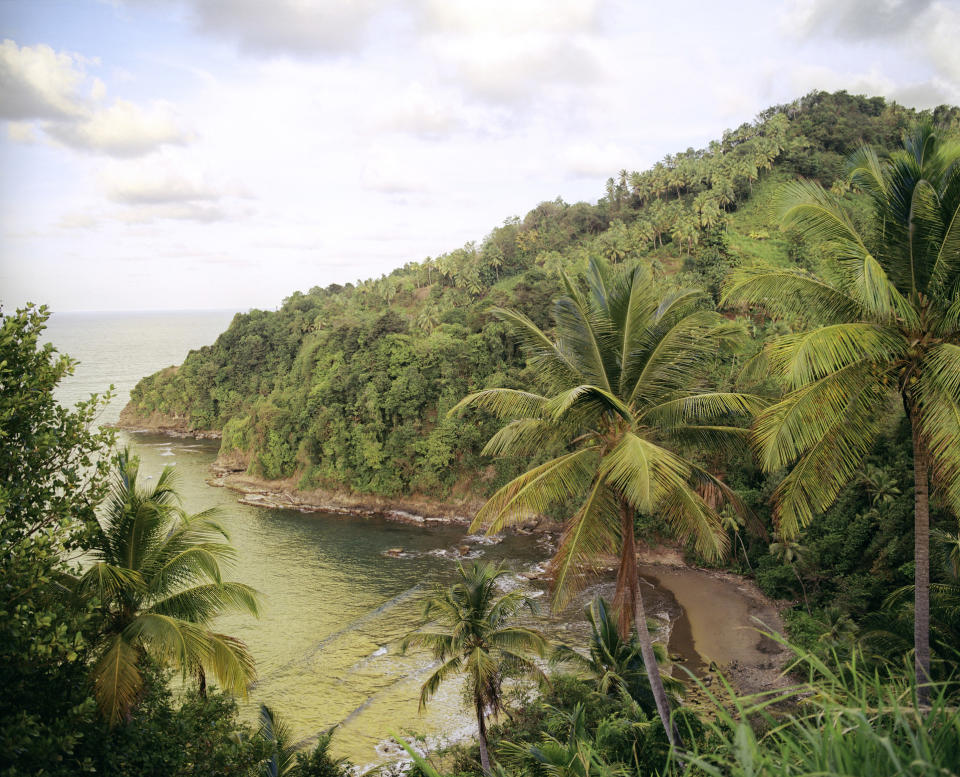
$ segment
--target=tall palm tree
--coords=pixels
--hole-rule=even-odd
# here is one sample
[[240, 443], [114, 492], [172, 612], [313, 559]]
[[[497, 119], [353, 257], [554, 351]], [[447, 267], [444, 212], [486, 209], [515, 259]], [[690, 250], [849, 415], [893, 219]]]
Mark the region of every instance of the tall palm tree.
[[146, 656], [200, 678], [202, 687], [206, 673], [211, 671], [226, 689], [245, 695], [247, 686], [255, 677], [253, 660], [240, 640], [210, 630], [209, 623], [222, 612], [243, 611], [258, 615], [257, 593], [245, 584], [222, 581], [221, 564], [235, 558], [225, 530], [215, 520], [212, 510], [189, 516], [180, 508], [173, 467], [166, 467], [151, 489], [138, 484], [140, 460], [126, 449], [116, 454], [111, 487], [98, 528], [87, 548], [91, 563], [73, 583], [79, 597], [97, 600], [104, 619], [98, 657], [93, 668], [94, 692], [102, 713], [113, 724], [129, 714], [143, 686], [139, 666]]
[[814, 182], [799, 181], [786, 185], [780, 203], [781, 223], [825, 244], [833, 254], [826, 278], [786, 270], [759, 270], [734, 278], [725, 299], [761, 305], [774, 315], [808, 322], [808, 330], [776, 339], [766, 348], [770, 371], [787, 390], [786, 396], [756, 419], [756, 445], [764, 468], [770, 472], [794, 465], [774, 494], [781, 533], [793, 534], [832, 503], [842, 487], [854, 476], [895, 406], [903, 407], [912, 428], [915, 507], [915, 670], [923, 704], [928, 696], [924, 686], [929, 674], [929, 499], [931, 475], [942, 500], [955, 514], [960, 514], [960, 314], [960, 145], [940, 142], [933, 128], [922, 124], [904, 138], [903, 147], [884, 158], [865, 145], [851, 157], [849, 181], [868, 196], [875, 214], [874, 233], [860, 230], [839, 198]]
[[560, 608], [599, 554], [620, 553], [615, 602], [623, 635], [635, 626], [660, 716], [673, 742], [670, 712], [648, 632], [637, 568], [634, 513], [656, 516], [681, 540], [692, 538], [700, 554], [715, 558], [726, 552], [729, 543], [715, 508], [725, 498], [741, 510], [743, 506], [722, 480], [678, 453], [686, 442], [708, 447], [735, 444], [745, 439], [745, 430], [732, 426], [764, 405], [758, 398], [726, 392], [701, 393], [706, 373], [721, 344], [737, 336], [740, 329], [714, 311], [705, 291], [679, 290], [661, 294], [644, 267], [614, 271], [591, 261], [588, 277], [590, 291], [587, 295], [563, 275], [567, 295], [555, 303], [556, 339], [551, 339], [522, 314], [498, 309], [495, 314], [513, 326], [531, 367], [548, 387], [549, 394], [503, 388], [484, 390], [466, 397], [451, 412], [477, 406], [510, 422], [486, 443], [484, 454], [533, 457], [562, 446], [564, 453], [534, 467], [496, 492], [475, 517], [472, 530], [484, 524], [492, 533], [575, 498], [582, 505], [568, 520], [552, 565], [556, 606]]
[[401, 643], [401, 650], [405, 651], [411, 646], [429, 649], [440, 665], [423, 684], [419, 702], [421, 710], [446, 679], [461, 672], [467, 675], [467, 686], [477, 717], [481, 764], [485, 775], [491, 774], [487, 744], [485, 715], [489, 713], [495, 715], [502, 709], [501, 685], [505, 672], [541, 673], [531, 657], [546, 655], [549, 644], [539, 631], [512, 623], [523, 608], [534, 611], [533, 601], [517, 590], [498, 596], [497, 581], [509, 571], [493, 564], [474, 563], [469, 569], [457, 566], [462, 580], [448, 587], [438, 586], [425, 603], [423, 613], [425, 624], [423, 629], [407, 635]]

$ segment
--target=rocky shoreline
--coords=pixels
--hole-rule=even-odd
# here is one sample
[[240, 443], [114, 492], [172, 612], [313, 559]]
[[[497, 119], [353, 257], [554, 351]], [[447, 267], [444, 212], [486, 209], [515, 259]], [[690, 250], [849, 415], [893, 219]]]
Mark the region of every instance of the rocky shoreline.
[[142, 416], [132, 407], [132, 403], [128, 403], [122, 410], [116, 423], [109, 425], [111, 428], [131, 432], [157, 434], [177, 438], [220, 439], [222, 435], [219, 430], [194, 429], [189, 427], [189, 420], [187, 416], [181, 416], [174, 414], [166, 414], [155, 411], [147, 416]]
[[[207, 482], [210, 486], [227, 488], [242, 494], [238, 501], [243, 504], [270, 509], [289, 509], [305, 513], [322, 512], [355, 516], [379, 515], [389, 520], [415, 525], [442, 524], [468, 526], [483, 503], [481, 499], [450, 501], [444, 502], [423, 497], [387, 498], [341, 491], [319, 489], [303, 490], [297, 488], [296, 479], [269, 481], [215, 462]], [[560, 527], [546, 519], [529, 521], [516, 527], [516, 531], [527, 534], [543, 531], [558, 531]]]
[[[781, 674], [787, 656], [781, 645], [754, 632], [759, 622], [775, 632], [784, 633], [780, 613], [786, 603], [772, 601], [762, 594], [753, 581], [725, 571], [703, 569], [689, 564], [682, 549], [668, 545], [640, 546], [638, 556], [642, 573], [663, 585], [661, 600], [651, 613], [658, 625], [657, 639], [669, 645], [674, 628], [689, 629], [689, 624], [680, 624], [691, 615], [698, 620], [704, 615], [691, 612], [690, 583], [695, 585], [694, 598], [704, 597], [703, 586], [719, 587], [741, 602], [744, 612], [738, 612], [739, 630], [747, 629], [754, 633], [748, 644], [735, 645], [734, 653], [715, 663], [709, 659], [696, 673], [708, 680], [720, 668], [741, 692], [764, 692], [783, 686], [786, 682]], [[239, 503], [262, 508], [295, 510], [304, 513], [322, 512], [357, 517], [379, 516], [388, 520], [413, 525], [449, 525], [467, 527], [483, 503], [482, 499], [442, 501], [422, 497], [386, 498], [338, 490], [300, 489], [296, 479], [267, 480], [246, 473], [246, 461], [226, 455], [213, 462], [207, 484], [239, 493]], [[220, 432], [187, 429], [172, 424], [170, 415], [151, 419], [149, 424], [118, 423], [116, 428], [182, 438], [216, 439]], [[522, 534], [538, 534], [547, 551], [551, 549], [562, 527], [549, 519], [528, 521], [510, 530]], [[696, 635], [681, 636], [684, 654], [703, 647], [692, 645]], [[615, 568], [616, 558], [600, 559], [599, 568], [609, 573]], [[668, 580], [672, 574], [690, 578], [678, 588], [679, 580]], [[543, 580], [548, 575], [541, 573], [524, 577]], [[675, 663], [681, 656], [671, 654]], [[399, 556], [404, 549], [396, 548]]]

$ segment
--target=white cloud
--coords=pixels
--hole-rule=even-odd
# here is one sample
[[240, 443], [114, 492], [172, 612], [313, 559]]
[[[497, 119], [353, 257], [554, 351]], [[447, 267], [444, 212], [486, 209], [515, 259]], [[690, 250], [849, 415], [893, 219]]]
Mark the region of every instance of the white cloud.
[[50, 138], [73, 149], [121, 157], [141, 156], [165, 145], [187, 143], [192, 139], [169, 102], [155, 101], [144, 107], [128, 100], [117, 99], [106, 105], [107, 86], [99, 77], [88, 77], [85, 65], [99, 65], [99, 60], [73, 53], [59, 52], [44, 44], [20, 47], [13, 40], [4, 40], [0, 47], [0, 119], [17, 122], [8, 126], [7, 134], [10, 139], [19, 142], [33, 142], [36, 138], [32, 121]]
[[425, 191], [427, 186], [423, 171], [391, 151], [381, 148], [370, 152], [362, 174], [362, 184], [365, 189], [386, 194], [403, 194]]
[[171, 105], [157, 100], [146, 109], [130, 101], [117, 99], [111, 106], [93, 111], [90, 115], [78, 121], [48, 123], [44, 127], [45, 131], [58, 142], [77, 150], [89, 151], [120, 157], [142, 156], [164, 145], [183, 145], [191, 140], [191, 135], [182, 128]]
[[168, 203], [132, 208], [114, 216], [115, 220], [131, 224], [149, 224], [161, 220], [168, 220], [191, 221], [203, 223], [210, 223], [225, 220], [228, 216], [220, 207], [191, 202], [184, 203]]
[[[933, 77], [922, 81], [916, 80], [905, 85], [898, 78], [899, 86], [873, 92], [922, 108], [960, 99], [960, 7], [942, 0], [796, 0], [782, 18], [785, 27], [807, 39], [830, 37], [857, 43], [881, 43], [887, 47], [895, 46], [910, 54], [917, 65], [933, 68]], [[865, 84], [871, 86], [874, 79], [868, 79]], [[893, 82], [893, 77], [885, 77], [884, 81]]]
[[582, 142], [570, 145], [563, 152], [560, 162], [571, 176], [589, 178], [606, 178], [614, 174], [626, 164], [626, 160], [630, 159], [635, 154], [630, 150], [618, 144]]
[[176, 4], [185, 6], [198, 31], [235, 42], [242, 52], [262, 56], [284, 54], [307, 57], [348, 51], [359, 44], [370, 21], [382, 5], [373, 0], [222, 0], [174, 0]]
[[37, 141], [33, 123], [26, 121], [19, 121], [17, 122], [11, 121], [7, 123], [7, 137], [13, 142], [25, 144], [33, 143]]
[[467, 90], [482, 98], [496, 102], [510, 102], [529, 97], [548, 87], [560, 85], [583, 85], [597, 81], [601, 69], [594, 45], [599, 27], [601, 4], [593, 0], [532, 0], [522, 3], [500, 0], [477, 2], [470, 0], [420, 0], [419, 17], [426, 46], [440, 62], [444, 72], [454, 75]]
[[131, 205], [149, 205], [188, 202], [210, 202], [219, 200], [224, 195], [202, 177], [194, 175], [186, 175], [174, 169], [169, 160], [149, 164], [140, 164], [117, 166], [107, 172], [104, 176], [104, 186], [108, 199], [117, 203]]
[[429, 137], [446, 134], [462, 126], [465, 118], [466, 108], [460, 101], [437, 96], [437, 90], [428, 91], [421, 83], [415, 82], [398, 94], [387, 99], [377, 110], [376, 126], [380, 129], [409, 133], [415, 135]]
[[893, 38], [904, 34], [934, 4], [933, 0], [795, 0], [787, 12], [785, 19], [787, 27], [804, 36], [831, 35], [848, 40], [863, 40], [875, 38]]
[[45, 44], [19, 47], [14, 41], [7, 39], [0, 43], [0, 118], [17, 120], [32, 119], [68, 119], [82, 115], [85, 109], [77, 94], [78, 88], [86, 77], [81, 60], [75, 55], [63, 52], [58, 53]]
[[529, 0], [519, 3], [514, 0], [486, 0], [480, 3], [473, 0], [421, 0], [419, 6], [425, 26], [435, 31], [445, 33], [494, 34], [509, 35], [533, 32], [569, 33], [596, 29], [599, 23], [601, 3], [596, 0]]
[[945, 79], [952, 82], [955, 99], [960, 86], [960, 8], [937, 2], [930, 11], [925, 48], [933, 62]]
[[453, 67], [461, 83], [475, 95], [496, 102], [512, 102], [531, 97], [552, 86], [563, 85], [586, 85], [595, 81], [599, 73], [599, 62], [585, 42], [573, 36], [558, 36], [538, 31], [502, 37], [495, 33], [472, 34], [467, 36], [441, 36], [434, 41], [434, 50], [439, 57]]

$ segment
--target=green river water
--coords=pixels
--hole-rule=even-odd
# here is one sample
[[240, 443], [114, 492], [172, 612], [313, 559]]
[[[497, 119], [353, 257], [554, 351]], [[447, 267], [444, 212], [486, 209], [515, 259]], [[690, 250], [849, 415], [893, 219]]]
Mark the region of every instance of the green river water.
[[[186, 509], [192, 512], [216, 506], [237, 550], [237, 563], [229, 576], [258, 588], [263, 598], [262, 618], [228, 617], [217, 624], [218, 629], [244, 639], [257, 661], [259, 680], [242, 707], [244, 717], [254, 720], [260, 702], [270, 703], [289, 722], [296, 735], [305, 738], [336, 724], [335, 750], [362, 765], [396, 754], [388, 742], [389, 734], [419, 733], [431, 739], [463, 737], [475, 728], [456, 681], [446, 684], [422, 715], [417, 708], [418, 689], [432, 666], [427, 654], [399, 654], [399, 639], [417, 625], [421, 599], [433, 586], [454, 580], [458, 546], [470, 545], [468, 557], [504, 561], [514, 573], [528, 571], [547, 558], [550, 548], [537, 536], [508, 536], [495, 545], [482, 538], [465, 538], [463, 526], [412, 526], [374, 517], [363, 518], [260, 508], [237, 503], [237, 494], [205, 483], [219, 442], [122, 433], [119, 441], [131, 444], [142, 458], [142, 473], [155, 478], [165, 465], [175, 466]], [[116, 419], [137, 379], [162, 367], [181, 362], [190, 348], [211, 342], [229, 323], [230, 313], [203, 313], [54, 315], [48, 337], [62, 351], [82, 361], [75, 375], [62, 385], [60, 400], [69, 403], [114, 384], [118, 395], [101, 420], [107, 424]], [[581, 607], [597, 589], [590, 588], [559, 616], [551, 615], [543, 584], [513, 574], [503, 580], [505, 587], [523, 587], [544, 606], [536, 624], [551, 636], [575, 646], [586, 641]], [[651, 616], [670, 606], [669, 599], [652, 591]], [[384, 550], [401, 547], [404, 551], [399, 558], [385, 557]]]

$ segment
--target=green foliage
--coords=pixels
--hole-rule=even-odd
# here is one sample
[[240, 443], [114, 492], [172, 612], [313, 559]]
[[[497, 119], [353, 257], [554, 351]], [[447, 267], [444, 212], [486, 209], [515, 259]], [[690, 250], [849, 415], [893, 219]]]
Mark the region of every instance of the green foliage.
[[291, 777], [348, 777], [352, 773], [352, 765], [345, 758], [336, 758], [331, 755], [330, 750], [333, 734], [333, 730], [319, 734], [316, 746], [308, 753], [299, 752], [296, 757], [296, 762], [287, 774]]
[[142, 683], [140, 665], [145, 656], [200, 677], [202, 690], [206, 671], [212, 673], [227, 689], [242, 695], [255, 676], [252, 658], [241, 641], [209, 629], [214, 618], [231, 610], [258, 614], [256, 591], [243, 584], [223, 581], [220, 566], [233, 560], [234, 551], [212, 510], [189, 516], [179, 506], [174, 468], [166, 467], [152, 486], [144, 487], [138, 481], [140, 460], [126, 449], [115, 455], [111, 489], [100, 520], [85, 546], [88, 561], [82, 573], [68, 583], [80, 601], [95, 603], [103, 619], [93, 674], [95, 694], [102, 712], [112, 725], [128, 714], [137, 703]]
[[[656, 706], [647, 676], [638, 639], [632, 631], [627, 639], [621, 635], [615, 617], [606, 601], [599, 596], [585, 607], [584, 613], [591, 630], [588, 656], [584, 655], [566, 646], [560, 645], [554, 653], [554, 660], [579, 669], [592, 679], [600, 693], [617, 696], [625, 692], [649, 715], [656, 713]], [[682, 683], [665, 676], [662, 681], [676, 700], [682, 690]], [[666, 657], [663, 647], [657, 646], [657, 660], [663, 662]]]
[[71, 409], [61, 407], [52, 394], [60, 380], [74, 369], [72, 360], [39, 341], [49, 314], [46, 308], [29, 307], [12, 315], [0, 315], [0, 494], [0, 688], [0, 773], [6, 777], [43, 771], [51, 775], [72, 775], [88, 764], [82, 751], [96, 712], [84, 666], [95, 630], [91, 607], [75, 607], [62, 596], [61, 579], [67, 568], [62, 560], [64, 552], [78, 548], [94, 519], [94, 508], [104, 494], [106, 470], [97, 457], [111, 443], [112, 435], [94, 430], [94, 420], [104, 400], [93, 397]]
[[[817, 245], [791, 246], [789, 237], [779, 234], [768, 210], [776, 184], [799, 173], [830, 184], [838, 177], [843, 158], [861, 138], [890, 148], [918, 114], [883, 100], [816, 92], [790, 105], [777, 106], [704, 148], [670, 155], [646, 172], [620, 171], [597, 204], [544, 201], [522, 218], [509, 218], [480, 242], [408, 265], [380, 278], [294, 293], [278, 311], [240, 313], [215, 344], [191, 353], [182, 365], [145, 378], [131, 394], [131, 423], [157, 413], [186, 428], [224, 430], [223, 452], [230, 462], [269, 479], [295, 477], [302, 487], [338, 488], [387, 496], [422, 494], [435, 497], [488, 496], [531, 463], [506, 459], [484, 476], [477, 476], [488, 464], [479, 453], [497, 426], [489, 417], [444, 418], [447, 409], [465, 394], [495, 385], [529, 385], [532, 379], [504, 325], [489, 316], [490, 305], [522, 312], [543, 330], [550, 330], [550, 302], [562, 293], [561, 270], [574, 278], [585, 272], [591, 259], [648, 268], [653, 275], [676, 274], [682, 284], [706, 286], [715, 296], [726, 270], [762, 260], [783, 266], [812, 266], [819, 254]], [[540, 462], [559, 450], [539, 451]]]
[[147, 670], [146, 692], [130, 719], [110, 729], [103, 727], [96, 731], [93, 760], [96, 773], [132, 777], [257, 777], [268, 752], [269, 744], [248, 726], [238, 721], [236, 701], [220, 692], [204, 696], [191, 691], [178, 701], [174, 701], [165, 677]]
[[811, 775], [838, 774], [868, 777], [883, 774], [926, 775], [957, 775], [960, 762], [960, 719], [950, 695], [957, 692], [956, 684], [936, 684], [932, 689], [930, 708], [922, 711], [917, 707], [917, 690], [910, 667], [892, 665], [878, 671], [866, 670], [855, 652], [846, 662], [832, 652], [827, 660], [796, 647], [794, 667], [804, 680], [775, 694], [740, 697], [727, 685], [727, 697], [714, 696], [703, 684], [700, 688], [715, 702], [707, 723], [709, 735], [685, 752], [672, 753], [672, 773], [687, 775]]

